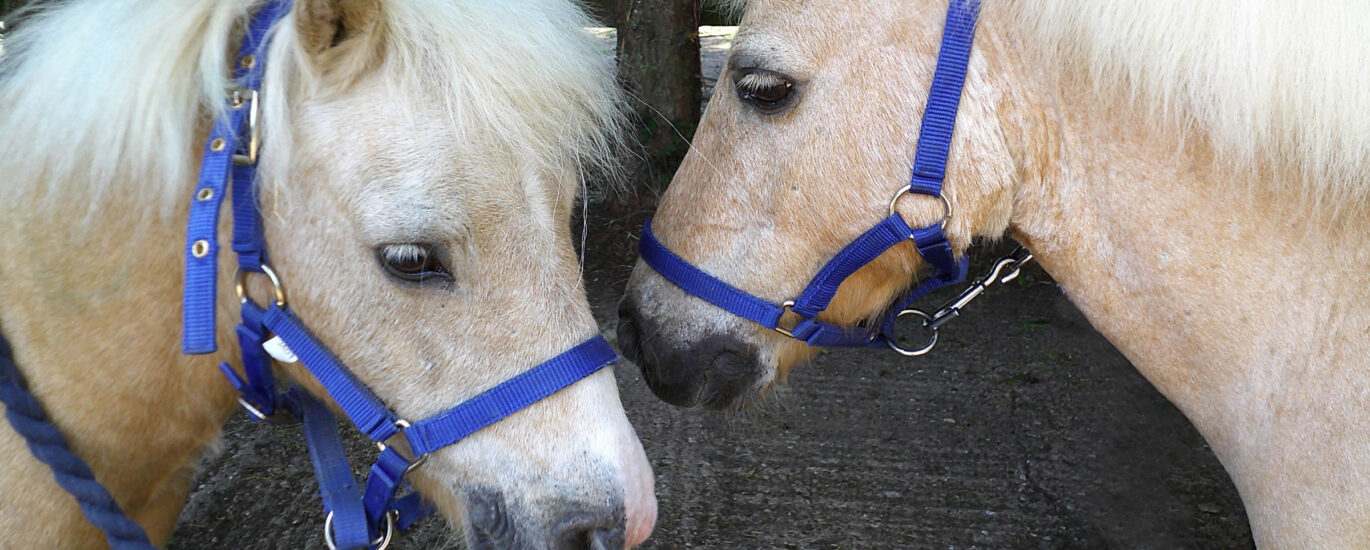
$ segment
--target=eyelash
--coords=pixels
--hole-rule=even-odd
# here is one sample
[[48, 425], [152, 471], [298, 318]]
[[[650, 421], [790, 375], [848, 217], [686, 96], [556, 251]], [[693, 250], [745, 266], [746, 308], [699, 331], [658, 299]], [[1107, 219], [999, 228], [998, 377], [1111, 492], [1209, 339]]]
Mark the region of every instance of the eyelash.
[[426, 244], [408, 243], [382, 246], [377, 251], [377, 256], [383, 270], [392, 278], [409, 283], [421, 283], [433, 281], [452, 281], [451, 271], [438, 259], [434, 246]]
[[794, 93], [794, 84], [792, 80], [778, 73], [757, 69], [743, 69], [735, 79], [735, 88], [741, 100], [753, 106], [764, 113], [771, 114], [779, 112], [792, 103]]

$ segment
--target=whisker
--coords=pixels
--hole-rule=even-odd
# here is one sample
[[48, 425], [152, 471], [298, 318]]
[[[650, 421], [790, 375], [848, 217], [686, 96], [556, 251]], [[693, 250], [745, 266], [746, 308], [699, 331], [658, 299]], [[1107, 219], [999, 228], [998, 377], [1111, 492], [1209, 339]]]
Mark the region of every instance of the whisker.
[[634, 94], [630, 93], [626, 93], [627, 96], [645, 106], [657, 115], [662, 121], [666, 123], [679, 138], [686, 144], [690, 151], [697, 153], [714, 171], [717, 177], [723, 178], [723, 174], [704, 153], [695, 147], [690, 139], [686, 138], [672, 122], [662, 113], [654, 107]]

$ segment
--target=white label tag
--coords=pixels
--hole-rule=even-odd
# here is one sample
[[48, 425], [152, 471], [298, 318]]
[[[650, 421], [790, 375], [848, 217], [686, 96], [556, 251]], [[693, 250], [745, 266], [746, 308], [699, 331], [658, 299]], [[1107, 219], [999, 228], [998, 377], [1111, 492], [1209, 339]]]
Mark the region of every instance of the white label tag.
[[274, 358], [279, 361], [285, 363], [294, 363], [298, 361], [298, 358], [279, 336], [274, 336], [262, 344], [264, 350]]

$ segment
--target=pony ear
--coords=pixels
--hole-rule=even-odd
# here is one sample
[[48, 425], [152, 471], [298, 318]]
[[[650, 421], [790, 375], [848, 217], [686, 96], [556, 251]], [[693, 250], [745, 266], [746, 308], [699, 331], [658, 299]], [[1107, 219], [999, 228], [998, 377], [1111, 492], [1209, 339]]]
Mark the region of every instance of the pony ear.
[[317, 56], [351, 39], [370, 34], [377, 25], [380, 18], [381, 0], [297, 0], [294, 7], [298, 37], [306, 53]]

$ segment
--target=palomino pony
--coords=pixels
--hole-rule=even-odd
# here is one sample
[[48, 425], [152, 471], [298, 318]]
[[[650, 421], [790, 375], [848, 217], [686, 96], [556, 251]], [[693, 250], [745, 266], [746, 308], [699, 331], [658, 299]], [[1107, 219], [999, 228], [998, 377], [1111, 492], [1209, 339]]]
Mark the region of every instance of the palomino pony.
[[[598, 333], [584, 292], [567, 222], [585, 170], [611, 160], [620, 99], [578, 7], [571, 1], [297, 0], [274, 28], [260, 99], [262, 131], [257, 196], [276, 273], [289, 289], [290, 306], [376, 396], [403, 418], [423, 418], [462, 402]], [[0, 325], [34, 394], [123, 511], [158, 544], [164, 543], [184, 502], [192, 474], [236, 406], [236, 393], [214, 365], [237, 361], [238, 343], [223, 319], [237, 320], [238, 300], [231, 285], [218, 285], [218, 352], [206, 357], [180, 354], [181, 290], [187, 206], [210, 197], [195, 192], [195, 172], [212, 119], [224, 109], [237, 47], [248, 17], [261, 7], [254, 0], [91, 0], [58, 3], [11, 21], [0, 72]], [[656, 514], [650, 467], [621, 406], [612, 374], [603, 369], [427, 458], [408, 478], [465, 535], [470, 548], [599, 548], [637, 545], [649, 534]], [[103, 538], [6, 423], [0, 436], [0, 547], [103, 548]], [[320, 385], [296, 362], [277, 369], [322, 396]], [[251, 296], [272, 296], [264, 277], [253, 277]], [[234, 280], [228, 261], [220, 263], [220, 281]], [[227, 218], [219, 240], [229, 240]]]
[[[1027, 247], [1100, 331], [1200, 429], [1230, 474], [1244, 501], [1258, 545], [1273, 548], [1370, 548], [1370, 186], [1370, 41], [1370, 9], [1362, 3], [986, 1], [976, 33], [946, 170], [943, 197], [904, 196], [948, 6], [943, 2], [754, 0], [748, 7], [714, 99], [651, 227], [663, 246], [718, 280], [773, 304], [790, 317], [788, 304], [839, 250], [895, 209], [913, 227], [943, 225], [952, 250], [961, 256], [974, 240], [1011, 236]], [[645, 263], [638, 264], [623, 301], [619, 343], [639, 364], [658, 395], [676, 404], [734, 408], [754, 401], [815, 349], [688, 294]], [[818, 320], [849, 327], [879, 318], [927, 264], [906, 241], [847, 278]]]

